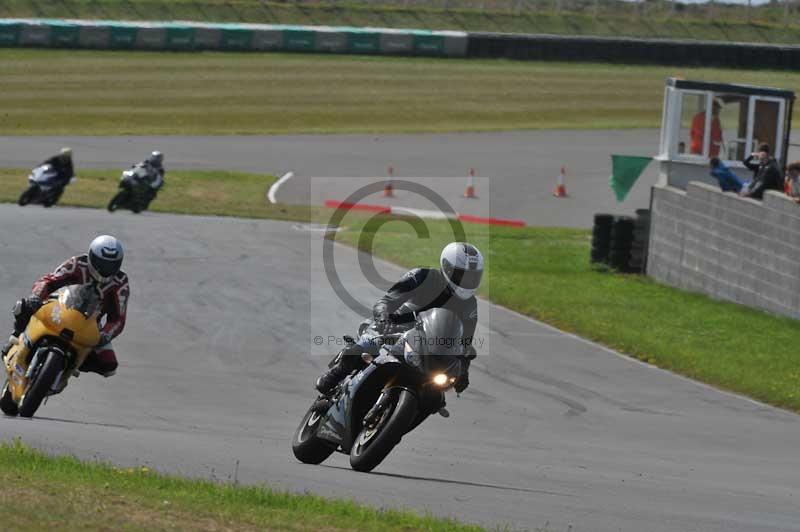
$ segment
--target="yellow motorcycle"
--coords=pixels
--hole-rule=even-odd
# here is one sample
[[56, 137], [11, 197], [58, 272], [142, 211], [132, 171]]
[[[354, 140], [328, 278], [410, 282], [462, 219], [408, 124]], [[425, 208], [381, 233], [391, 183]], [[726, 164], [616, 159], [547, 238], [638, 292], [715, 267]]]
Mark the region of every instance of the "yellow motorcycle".
[[100, 338], [98, 318], [101, 308], [101, 299], [96, 284], [72, 285], [58, 291], [32, 316], [26, 329], [18, 338], [3, 360], [8, 378], [0, 396], [0, 410], [7, 415], [13, 416], [32, 417], [47, 396], [59, 393], [66, 387], [69, 378], [80, 366], [98, 343]]

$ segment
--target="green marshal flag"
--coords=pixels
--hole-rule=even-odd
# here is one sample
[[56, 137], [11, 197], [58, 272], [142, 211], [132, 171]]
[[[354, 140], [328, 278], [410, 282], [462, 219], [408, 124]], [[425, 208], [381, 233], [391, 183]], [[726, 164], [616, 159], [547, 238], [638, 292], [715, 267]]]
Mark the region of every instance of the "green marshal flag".
[[630, 190], [642, 173], [651, 161], [652, 157], [612, 155], [612, 173], [610, 179], [610, 185], [615, 194], [618, 201], [623, 202]]

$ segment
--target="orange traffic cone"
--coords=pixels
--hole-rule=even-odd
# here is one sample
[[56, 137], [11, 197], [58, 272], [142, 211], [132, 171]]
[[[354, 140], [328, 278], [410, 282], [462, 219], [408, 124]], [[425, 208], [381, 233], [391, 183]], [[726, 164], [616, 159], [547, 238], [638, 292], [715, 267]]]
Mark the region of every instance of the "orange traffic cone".
[[392, 180], [394, 172], [393, 166], [390, 163], [387, 167], [388, 178], [385, 183], [384, 187], [383, 196], [386, 197], [393, 197], [393, 189]]
[[565, 184], [565, 168], [563, 165], [560, 170], [560, 173], [557, 179], [557, 185], [553, 195], [560, 198], [567, 197], [567, 194]]
[[470, 168], [469, 171], [467, 185], [464, 194], [464, 198], [476, 198], [474, 182], [475, 172], [474, 168]]

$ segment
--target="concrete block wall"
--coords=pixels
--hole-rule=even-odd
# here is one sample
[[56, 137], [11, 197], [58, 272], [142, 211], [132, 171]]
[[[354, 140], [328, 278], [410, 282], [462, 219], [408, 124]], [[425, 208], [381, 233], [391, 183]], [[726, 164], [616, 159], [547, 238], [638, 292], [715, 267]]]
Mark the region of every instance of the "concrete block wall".
[[690, 182], [685, 191], [668, 186], [653, 187], [647, 273], [657, 280], [673, 286], [794, 318], [800, 318], [800, 207], [782, 193], [771, 191], [766, 193], [763, 201], [741, 198], [732, 193], [723, 193], [717, 187], [698, 182]]

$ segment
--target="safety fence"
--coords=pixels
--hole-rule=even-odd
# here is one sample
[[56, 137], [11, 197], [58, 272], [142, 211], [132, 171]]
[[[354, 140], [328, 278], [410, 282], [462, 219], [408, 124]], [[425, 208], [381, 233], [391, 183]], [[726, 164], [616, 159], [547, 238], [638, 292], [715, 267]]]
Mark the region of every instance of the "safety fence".
[[467, 46], [465, 32], [334, 27], [286, 26], [277, 25], [176, 22], [139, 22], [45, 19], [2, 19], [0, 23], [0, 47], [45, 47], [109, 49], [165, 50], [278, 51], [414, 55], [448, 57], [464, 57]]
[[800, 69], [800, 46], [675, 40], [457, 32], [402, 29], [251, 24], [241, 23], [141, 22], [46, 19], [0, 19], [0, 47], [46, 47], [110, 49], [164, 50], [276, 51], [490, 58], [505, 58], [523, 60], [594, 61], [640, 64], [710, 65], [740, 68]]

